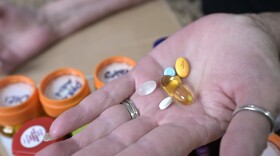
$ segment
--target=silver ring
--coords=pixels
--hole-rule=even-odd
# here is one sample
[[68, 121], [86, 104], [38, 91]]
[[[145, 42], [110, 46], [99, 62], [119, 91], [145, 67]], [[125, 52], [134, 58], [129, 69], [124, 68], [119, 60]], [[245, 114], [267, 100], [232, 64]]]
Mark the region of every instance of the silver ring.
[[123, 104], [127, 109], [131, 117], [131, 119], [135, 119], [135, 118], [139, 117], [139, 113], [136, 107], [133, 102], [129, 99], [124, 100], [121, 104]]
[[247, 110], [256, 112], [261, 114], [265, 116], [269, 121], [271, 125], [271, 133], [274, 132], [275, 127], [276, 123], [276, 121], [271, 112], [268, 111], [262, 108], [258, 107], [254, 105], [246, 105], [244, 106], [243, 106], [239, 108], [238, 108], [233, 112], [233, 116], [234, 116], [239, 112], [243, 110]]

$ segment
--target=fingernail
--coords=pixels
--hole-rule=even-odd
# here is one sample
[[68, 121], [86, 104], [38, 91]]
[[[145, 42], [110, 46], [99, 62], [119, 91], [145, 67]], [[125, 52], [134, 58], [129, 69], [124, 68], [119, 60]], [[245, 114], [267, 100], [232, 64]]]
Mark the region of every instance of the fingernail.
[[48, 133], [46, 133], [43, 138], [44, 141], [46, 142], [51, 141], [56, 139], [54, 138]]

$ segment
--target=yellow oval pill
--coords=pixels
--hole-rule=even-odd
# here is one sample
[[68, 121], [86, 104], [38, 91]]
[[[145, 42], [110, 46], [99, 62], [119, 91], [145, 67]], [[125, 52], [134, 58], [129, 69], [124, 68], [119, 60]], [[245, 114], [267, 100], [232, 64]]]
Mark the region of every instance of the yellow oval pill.
[[184, 58], [183, 57], [179, 57], [179, 59], [178, 57], [175, 64], [175, 68], [176, 72], [179, 77], [183, 78], [187, 77], [189, 73], [189, 69], [190, 69], [188, 61]]

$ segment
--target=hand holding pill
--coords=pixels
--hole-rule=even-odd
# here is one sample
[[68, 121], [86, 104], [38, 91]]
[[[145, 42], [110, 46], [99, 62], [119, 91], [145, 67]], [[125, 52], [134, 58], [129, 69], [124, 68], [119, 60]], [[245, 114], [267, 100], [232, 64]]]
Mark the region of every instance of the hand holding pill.
[[[54, 138], [58, 138], [86, 124], [89, 124], [82, 132], [67, 140], [49, 146], [37, 154], [41, 156], [48, 155], [56, 155], [62, 151], [67, 155], [88, 155], [93, 153], [97, 155], [186, 155], [196, 148], [223, 137], [220, 150], [221, 155], [260, 155], [266, 144], [267, 137], [270, 133], [271, 127], [269, 120], [261, 114], [250, 111], [240, 111], [233, 118], [232, 114], [235, 109], [245, 105], [252, 104], [267, 110], [275, 117], [279, 113], [280, 107], [279, 103], [280, 83], [280, 66], [277, 45], [278, 41], [270, 37], [275, 34], [268, 34], [250, 20], [241, 16], [220, 14], [205, 17], [191, 24], [177, 33], [170, 36], [167, 40], [156, 47], [142, 59], [138, 63], [130, 72], [118, 79], [114, 80], [87, 97], [78, 105], [60, 115], [52, 124], [49, 134]], [[182, 73], [177, 71], [176, 66], [176, 60], [181, 57], [186, 58], [190, 68]], [[139, 89], [146, 82], [154, 82], [158, 85], [154, 89], [149, 87], [143, 91], [143, 95], [139, 95]], [[174, 67], [179, 76], [164, 74], [164, 69], [168, 67]], [[191, 101], [191, 104], [185, 105], [179, 101], [169, 98], [178, 95], [177, 99]], [[128, 99], [133, 102], [137, 110], [130, 104], [124, 105], [122, 102]], [[177, 66], [187, 69], [182, 59]], [[192, 87], [183, 87], [178, 89], [179, 86], [188, 86]], [[140, 115], [135, 117], [135, 111]]]

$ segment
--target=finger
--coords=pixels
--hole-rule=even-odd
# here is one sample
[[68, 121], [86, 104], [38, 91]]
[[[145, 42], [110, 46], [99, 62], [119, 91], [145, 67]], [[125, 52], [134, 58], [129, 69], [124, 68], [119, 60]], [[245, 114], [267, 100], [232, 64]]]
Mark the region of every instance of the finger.
[[0, 2], [0, 18], [4, 15], [4, 11], [3, 4], [2, 6]]
[[268, 119], [264, 116], [258, 113], [250, 111], [239, 111], [234, 117], [230, 123], [230, 124], [223, 138], [222, 138], [220, 155], [234, 156], [239, 155], [253, 156], [260, 155], [267, 144], [267, 138], [271, 129], [271, 126]]
[[131, 118], [131, 117], [127, 110], [125, 106], [121, 104], [117, 105], [115, 105], [109, 108], [104, 112], [96, 119], [91, 123], [88, 126], [84, 131], [83, 129], [83, 133], [79, 133], [72, 138], [78, 141], [76, 142], [79, 142], [80, 147], [84, 147], [97, 140], [107, 135], [115, 129], [124, 123], [132, 119]]
[[[4, 73], [8, 73], [14, 70], [19, 63], [22, 62], [14, 53], [3, 44], [2, 44], [0, 48], [1, 52], [0, 52], [1, 68], [1, 73], [6, 74]], [[3, 41], [4, 40], [0, 40], [2, 43]]]
[[83, 156], [84, 155], [89, 155], [93, 150], [95, 155], [100, 155], [104, 156], [108, 155], [114, 155], [128, 146], [136, 141], [152, 129], [157, 126], [156, 122], [153, 121], [146, 117], [140, 117], [126, 123], [122, 125], [111, 133], [111, 134], [103, 138], [96, 141], [80, 151], [74, 154], [74, 155], [78, 156], [79, 155]]
[[[38, 155], [55, 155], [59, 152], [61, 156], [66, 155], [64, 156], [70, 155], [78, 151], [82, 148], [99, 139], [107, 135], [116, 128], [118, 127], [125, 122], [130, 120], [131, 118], [124, 105], [119, 104], [121, 105], [116, 105], [112, 106], [104, 111], [102, 114], [91, 123], [81, 132], [69, 139], [58, 143], [57, 144], [53, 144], [38, 153]], [[62, 150], [65, 153], [61, 153]]]
[[158, 127], [154, 129], [144, 136], [138, 140], [138, 141], [116, 155], [130, 155], [143, 156], [143, 155], [147, 156], [158, 155], [162, 156], [179, 155], [185, 155], [191, 151], [193, 149], [198, 146], [197, 138], [192, 133], [188, 133], [188, 130], [173, 124], [166, 124]]
[[78, 105], [62, 114], [55, 120], [51, 126], [50, 131], [50, 135], [55, 138], [59, 138], [88, 123], [95, 119], [99, 114], [109, 107], [116, 104], [120, 104], [123, 100], [129, 97], [134, 91], [134, 79], [127, 74], [120, 78], [113, 81], [107, 85], [96, 91], [87, 97]]

